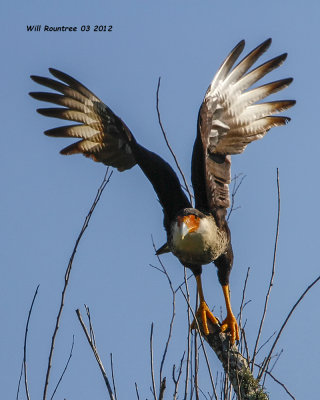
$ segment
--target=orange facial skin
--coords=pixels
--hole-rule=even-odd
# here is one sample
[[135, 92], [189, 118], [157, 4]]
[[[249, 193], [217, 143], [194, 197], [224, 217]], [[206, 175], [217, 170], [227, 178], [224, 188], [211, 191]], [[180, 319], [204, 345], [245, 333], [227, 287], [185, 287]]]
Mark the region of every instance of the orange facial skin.
[[179, 216], [178, 219], [178, 223], [179, 227], [182, 223], [186, 223], [185, 224], [188, 228], [189, 233], [191, 233], [197, 231], [199, 227], [200, 223], [200, 218], [194, 215], [189, 215], [185, 216]]

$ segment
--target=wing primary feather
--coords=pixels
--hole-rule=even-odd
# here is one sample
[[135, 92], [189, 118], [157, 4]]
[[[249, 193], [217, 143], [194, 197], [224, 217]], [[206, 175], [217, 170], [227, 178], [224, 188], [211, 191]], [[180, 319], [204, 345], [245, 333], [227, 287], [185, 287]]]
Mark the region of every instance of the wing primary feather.
[[249, 125], [255, 121], [264, 117], [279, 113], [288, 109], [295, 105], [296, 102], [293, 100], [282, 100], [280, 101], [274, 101], [263, 103], [256, 104], [246, 107], [242, 113], [236, 114], [237, 116], [226, 119], [226, 123], [230, 126], [234, 126], [235, 125], [240, 126], [245, 125]]
[[79, 147], [79, 144], [83, 141], [79, 141], [77, 142], [72, 144], [64, 148], [60, 151], [60, 154], [65, 155], [70, 155], [82, 153], [82, 151]]
[[234, 103], [231, 105], [233, 114], [240, 113], [244, 108], [269, 96], [270, 95], [275, 93], [285, 88], [291, 84], [294, 78], [288, 78], [269, 83], [255, 88], [250, 90], [243, 93], [235, 99]]
[[[77, 100], [85, 105], [90, 104], [92, 104], [92, 100], [85, 96], [81, 93], [73, 88], [68, 86], [63, 83], [50, 78], [31, 75], [31, 79], [35, 82], [39, 84], [59, 92], [65, 95], [66, 96]], [[36, 92], [32, 92], [29, 94], [33, 97]]]
[[239, 80], [251, 67], [262, 55], [270, 47], [272, 40], [269, 38], [253, 50], [244, 58], [240, 61], [238, 65], [234, 67], [234, 68], [224, 81], [221, 89], [220, 90], [224, 87], [229, 85]]
[[48, 130], [45, 131], [44, 134], [51, 137], [63, 137], [67, 138], [68, 137], [81, 138], [85, 139], [92, 138], [94, 135], [99, 134], [99, 130], [87, 125], [82, 125], [76, 124], [78, 125], [72, 125], [59, 127]]
[[62, 83], [57, 81], [50, 78], [33, 75], [31, 75], [30, 78], [35, 82], [39, 84], [54, 90], [64, 93], [65, 89], [69, 87]]
[[48, 102], [66, 107], [79, 111], [84, 112], [89, 112], [93, 109], [92, 105], [88, 102], [85, 104], [77, 99], [73, 97], [68, 97], [68, 96], [56, 93], [38, 92], [30, 92], [29, 95], [34, 98], [41, 101]]
[[63, 72], [53, 68], [49, 68], [49, 72], [54, 76], [60, 80], [66, 83], [70, 86], [69, 87], [73, 88], [78, 91], [86, 97], [93, 100], [97, 101], [101, 100], [92, 92], [82, 84], [80, 82], [73, 78], [69, 75]]
[[228, 74], [232, 68], [234, 64], [239, 57], [243, 50], [245, 45], [245, 41], [241, 40], [231, 51], [222, 64], [215, 75], [207, 91], [208, 94], [209, 90], [211, 92], [215, 90], [219, 83], [219, 82], [223, 81]]
[[87, 124], [97, 122], [97, 119], [96, 119], [94, 114], [80, 112], [80, 111], [70, 109], [66, 108], [40, 108], [42, 109], [37, 109], [37, 112], [45, 116], [54, 118], [58, 118], [68, 120], [85, 123]]
[[272, 39], [267, 39], [248, 54], [236, 66], [232, 67], [243, 49], [244, 41], [240, 42], [230, 53], [214, 77], [199, 110], [197, 139], [195, 143], [192, 161], [192, 179], [196, 203], [209, 212], [225, 209], [230, 203], [228, 187], [230, 180], [230, 155], [242, 153], [247, 145], [253, 141], [261, 138], [273, 127], [284, 125], [290, 121], [288, 117], [274, 115], [290, 108], [295, 104], [295, 100], [280, 100], [258, 103], [266, 97], [283, 89], [292, 83], [292, 78], [282, 79], [250, 89], [254, 84], [285, 61], [288, 54], [284, 53], [265, 62], [253, 69], [254, 64], [269, 47]]
[[274, 69], [280, 66], [284, 62], [287, 57], [287, 53], [285, 53], [272, 59], [264, 63], [256, 68], [245, 75], [234, 85], [232, 89], [234, 92], [238, 91], [242, 91], [247, 89]]

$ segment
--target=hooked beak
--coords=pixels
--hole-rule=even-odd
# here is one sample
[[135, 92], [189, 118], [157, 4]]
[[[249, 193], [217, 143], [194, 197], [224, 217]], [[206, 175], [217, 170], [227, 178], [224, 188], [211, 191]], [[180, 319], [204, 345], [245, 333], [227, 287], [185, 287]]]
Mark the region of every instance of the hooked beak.
[[180, 227], [180, 229], [182, 240], [183, 240], [185, 236], [189, 233], [189, 229], [187, 225], [183, 222]]
[[199, 227], [200, 219], [197, 217], [193, 215], [186, 215], [188, 216], [178, 217], [178, 226], [179, 224], [182, 240], [183, 240], [186, 235], [193, 232], [197, 231], [198, 227]]

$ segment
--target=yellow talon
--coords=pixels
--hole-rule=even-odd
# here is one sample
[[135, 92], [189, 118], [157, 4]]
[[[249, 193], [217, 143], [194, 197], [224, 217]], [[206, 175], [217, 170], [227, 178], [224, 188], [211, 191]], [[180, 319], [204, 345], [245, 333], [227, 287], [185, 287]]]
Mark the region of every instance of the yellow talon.
[[[214, 316], [207, 305], [205, 301], [201, 301], [198, 309], [196, 313], [196, 317], [201, 319], [203, 327], [204, 334], [207, 335], [209, 334], [209, 331], [207, 323], [208, 318], [213, 324], [219, 324], [219, 323], [218, 319]], [[196, 320], [194, 320], [191, 325], [190, 328], [192, 329], [196, 329], [197, 325]]]
[[239, 330], [238, 325], [236, 319], [233, 314], [228, 314], [226, 318], [222, 323], [221, 328], [220, 328], [222, 333], [228, 330], [230, 331], [230, 338], [231, 344], [234, 344], [235, 340], [239, 341]]
[[229, 289], [229, 285], [224, 285], [222, 287], [225, 299], [227, 311], [227, 315], [226, 319], [222, 322], [221, 329], [220, 327], [222, 333], [229, 329], [231, 338], [230, 339], [232, 345], [234, 344], [235, 340], [239, 341], [239, 330], [237, 322], [235, 317], [233, 314], [231, 307]]

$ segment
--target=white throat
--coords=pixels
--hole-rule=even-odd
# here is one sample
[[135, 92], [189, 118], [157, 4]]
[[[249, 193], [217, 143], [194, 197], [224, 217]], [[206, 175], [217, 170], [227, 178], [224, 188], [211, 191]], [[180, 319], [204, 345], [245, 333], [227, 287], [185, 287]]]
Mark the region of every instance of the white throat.
[[188, 228], [184, 222], [179, 224], [176, 220], [172, 226], [172, 236], [170, 246], [173, 253], [179, 258], [182, 263], [199, 264], [207, 264], [219, 257], [226, 249], [227, 243], [227, 238], [226, 233], [221, 231], [217, 226], [213, 217], [207, 217], [205, 218], [201, 218], [198, 229], [194, 232], [189, 233]]

